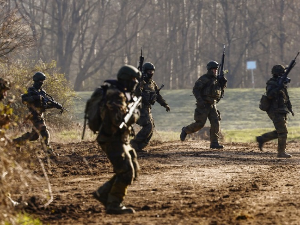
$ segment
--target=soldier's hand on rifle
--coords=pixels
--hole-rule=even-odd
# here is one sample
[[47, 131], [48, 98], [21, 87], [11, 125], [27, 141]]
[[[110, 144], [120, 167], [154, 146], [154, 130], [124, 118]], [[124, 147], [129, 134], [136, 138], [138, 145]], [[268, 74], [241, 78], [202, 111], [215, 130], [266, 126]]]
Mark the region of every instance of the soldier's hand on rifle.
[[169, 105], [165, 105], [164, 107], [165, 107], [167, 112], [170, 112], [170, 108]]
[[224, 77], [220, 77], [219, 79], [219, 83], [222, 89], [223, 88], [224, 89], [225, 88], [227, 83], [227, 79]]

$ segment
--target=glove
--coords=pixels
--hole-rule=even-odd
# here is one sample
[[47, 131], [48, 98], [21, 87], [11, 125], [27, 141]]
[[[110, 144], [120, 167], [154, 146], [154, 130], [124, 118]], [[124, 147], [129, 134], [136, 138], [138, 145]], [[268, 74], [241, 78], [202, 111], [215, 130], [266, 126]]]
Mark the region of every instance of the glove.
[[170, 112], [170, 107], [167, 105], [163, 106], [165, 107], [167, 112]]

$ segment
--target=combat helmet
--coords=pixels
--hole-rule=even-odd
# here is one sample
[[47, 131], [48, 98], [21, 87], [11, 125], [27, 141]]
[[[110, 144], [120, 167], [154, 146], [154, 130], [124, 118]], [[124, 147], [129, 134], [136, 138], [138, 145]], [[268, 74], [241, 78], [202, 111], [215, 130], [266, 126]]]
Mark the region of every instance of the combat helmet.
[[132, 78], [135, 78], [139, 80], [141, 78], [141, 74], [139, 70], [135, 67], [130, 65], [126, 65], [122, 67], [121, 67], [117, 74], [117, 79], [120, 80], [132, 80]]
[[0, 90], [3, 91], [10, 90], [10, 83], [2, 78], [0, 78]]
[[33, 76], [33, 81], [44, 81], [46, 78], [45, 74], [41, 72], [36, 72]]
[[285, 67], [284, 66], [279, 64], [280, 65], [274, 65], [271, 71], [271, 72], [274, 76], [274, 73], [276, 75], [280, 75], [284, 73], [285, 71]]
[[142, 69], [143, 73], [144, 73], [148, 70], [155, 70], [155, 68], [154, 64], [151, 63], [151, 62], [147, 62], [143, 64]]
[[[118, 80], [122, 85], [125, 91], [129, 92], [133, 92], [135, 90], [137, 83], [138, 85], [138, 80], [142, 79], [141, 78], [141, 72], [135, 67], [130, 65], [126, 65], [122, 67], [121, 67], [119, 71], [118, 70], [117, 78]], [[134, 79], [135, 78], [137, 79]]]
[[207, 70], [213, 69], [217, 69], [219, 66], [218, 62], [214, 61], [209, 61], [211, 62], [208, 62], [207, 66]]

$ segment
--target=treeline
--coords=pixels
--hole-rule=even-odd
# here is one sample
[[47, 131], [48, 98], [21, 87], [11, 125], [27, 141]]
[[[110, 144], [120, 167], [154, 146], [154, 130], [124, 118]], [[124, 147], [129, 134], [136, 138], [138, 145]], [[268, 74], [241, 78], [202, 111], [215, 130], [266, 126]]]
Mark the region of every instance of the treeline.
[[[207, 62], [211, 60], [220, 61], [223, 45], [226, 44], [226, 59], [225, 68], [228, 72], [228, 88], [264, 87], [266, 81], [271, 75], [270, 71], [274, 64], [281, 64], [288, 65], [299, 50], [300, 6], [300, 1], [295, 0], [163, 0], [31, 0], [7, 0], [11, 8], [16, 8], [29, 24], [38, 48], [30, 53], [34, 59], [41, 59], [46, 62], [56, 60], [58, 66], [77, 91], [84, 90], [91, 90], [105, 79], [114, 77], [121, 65], [127, 63], [137, 66], [141, 47], [146, 61], [152, 62], [156, 67], [155, 80], [159, 83], [163, 83], [170, 89], [191, 88], [197, 78], [205, 72]], [[299, 86], [300, 79], [294, 69], [291, 74], [292, 81], [291, 86]], [[256, 61], [256, 69], [252, 71], [246, 69], [247, 61]]]

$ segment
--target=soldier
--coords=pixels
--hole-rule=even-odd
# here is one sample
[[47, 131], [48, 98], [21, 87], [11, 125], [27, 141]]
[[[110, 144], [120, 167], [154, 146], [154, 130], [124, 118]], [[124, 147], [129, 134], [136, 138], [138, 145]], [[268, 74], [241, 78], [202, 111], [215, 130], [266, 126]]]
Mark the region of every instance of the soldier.
[[286, 153], [286, 143], [288, 131], [287, 128], [287, 113], [291, 112], [294, 117], [294, 115], [289, 97], [287, 90], [287, 85], [285, 82], [282, 88], [278, 84], [279, 77], [283, 75], [286, 69], [281, 65], [275, 65], [272, 69], [272, 73], [273, 77], [267, 81], [266, 92], [267, 97], [271, 100], [271, 104], [269, 109], [267, 111], [268, 116], [273, 122], [275, 129], [274, 131], [266, 133], [260, 136], [256, 137], [259, 147], [261, 151], [265, 142], [275, 139], [278, 139], [278, 147], [277, 152], [278, 150], [277, 158], [291, 158], [292, 156]]
[[194, 117], [195, 122], [185, 127], [183, 127], [180, 136], [181, 141], [185, 140], [187, 135], [196, 132], [204, 127], [204, 126], [208, 117], [211, 124], [210, 133], [210, 148], [217, 149], [224, 148], [218, 142], [220, 130], [220, 113], [216, 107], [216, 103], [221, 99], [222, 89], [217, 79], [217, 72], [219, 65], [216, 61], [210, 61], [207, 65], [207, 73], [203, 75], [196, 81], [193, 89], [193, 93], [197, 101], [195, 110]]
[[18, 147], [18, 148], [28, 140], [30, 141], [34, 141], [38, 139], [40, 134], [43, 139], [46, 146], [46, 152], [50, 155], [54, 156], [56, 155], [53, 150], [49, 143], [50, 135], [45, 123], [44, 117], [44, 113], [46, 109], [55, 108], [62, 109], [62, 105], [55, 105], [45, 101], [46, 92], [41, 88], [46, 78], [45, 74], [41, 72], [34, 73], [33, 79], [34, 83], [33, 86], [28, 88], [27, 93], [22, 96], [22, 100], [27, 106], [30, 112], [30, 119], [33, 125], [32, 131], [24, 134], [20, 137], [13, 139], [13, 141]]
[[166, 111], [169, 112], [170, 108], [159, 92], [159, 89], [156, 83], [152, 78], [155, 72], [155, 68], [153, 64], [148, 62], [143, 64], [142, 68], [143, 78], [140, 82], [136, 90], [136, 96], [142, 96], [142, 106], [140, 110], [141, 114], [140, 118], [137, 122], [142, 128], [131, 142], [132, 147], [138, 152], [142, 151], [149, 143], [151, 138], [153, 134], [153, 130], [155, 126], [151, 111], [151, 106], [157, 101], [161, 106], [165, 107]]
[[108, 84], [105, 96], [106, 99], [104, 107], [101, 111], [102, 124], [96, 140], [106, 154], [109, 160], [112, 164], [115, 175], [108, 181], [98, 188], [93, 194], [94, 198], [101, 202], [105, 207], [107, 214], [126, 214], [135, 213], [134, 209], [125, 207], [122, 203], [127, 192], [127, 188], [137, 176], [139, 168], [136, 152], [129, 144], [129, 135], [132, 131], [132, 127], [130, 125], [134, 123], [138, 120], [139, 114], [138, 110], [132, 115], [126, 126], [121, 129], [118, 127], [122, 123], [128, 109], [128, 106], [133, 97], [133, 94], [141, 74], [138, 69], [129, 65], [121, 67], [117, 75], [117, 80], [109, 80], [105, 82]]
[[6, 111], [7, 107], [2, 102], [3, 99], [6, 98], [7, 94], [7, 91], [10, 90], [10, 83], [2, 78], [0, 78], [0, 99], [1, 103], [0, 120], [0, 129], [4, 126], [8, 125], [10, 122], [11, 110], [8, 110], [9, 112]]

